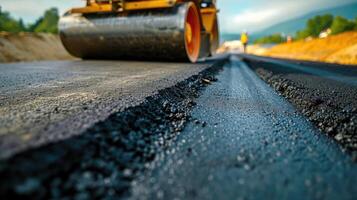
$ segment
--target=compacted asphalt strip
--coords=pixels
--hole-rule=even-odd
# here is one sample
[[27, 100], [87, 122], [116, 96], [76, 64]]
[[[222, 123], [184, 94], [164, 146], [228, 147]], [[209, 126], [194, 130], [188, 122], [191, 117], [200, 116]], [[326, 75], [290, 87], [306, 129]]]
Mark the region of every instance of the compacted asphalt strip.
[[284, 60], [284, 59], [264, 57], [251, 55], [241, 55], [243, 58], [265, 62], [275, 64], [287, 69], [291, 68], [290, 69], [313, 75], [347, 84], [353, 86], [357, 87], [357, 72], [353, 66], [346, 69], [346, 66], [339, 66], [335, 64], [313, 62], [288, 60]]
[[156, 158], [156, 162], [151, 163], [149, 171], [132, 184], [133, 199], [271, 199], [354, 199], [357, 192], [357, 166], [333, 141], [320, 132], [288, 103], [264, 82], [243, 62], [236, 57], [232, 57], [231, 63], [226, 65], [222, 73], [217, 76], [218, 82], [207, 88], [197, 101], [197, 105], [192, 112], [193, 119], [176, 140], [175, 145]]
[[350, 153], [355, 161], [357, 161], [357, 70], [357, 66], [350, 66], [327, 63], [280, 59], [241, 54], [243, 55], [239, 55], [249, 66], [261, 78], [291, 103], [318, 128], [332, 138]]

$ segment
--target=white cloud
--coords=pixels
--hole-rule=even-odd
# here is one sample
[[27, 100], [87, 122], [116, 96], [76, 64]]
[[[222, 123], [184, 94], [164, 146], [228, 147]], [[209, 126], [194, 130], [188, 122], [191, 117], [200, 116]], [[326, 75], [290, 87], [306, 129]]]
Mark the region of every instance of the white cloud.
[[[246, 29], [251, 32], [266, 28], [274, 24], [294, 18], [312, 11], [335, 6], [341, 4], [352, 2], [356, 2], [357, 0], [218, 0], [218, 4], [221, 11], [219, 15], [220, 19], [221, 32], [227, 32], [236, 33]], [[15, 18], [23, 18], [26, 23], [35, 21], [38, 17], [42, 15], [45, 10], [52, 7], [57, 7], [62, 15], [67, 10], [72, 7], [84, 5], [84, 0], [0, 0], [0, 4], [3, 10], [9, 11]]]
[[246, 23], [254, 24], [259, 23], [261, 23], [268, 19], [273, 17], [279, 14], [278, 10], [274, 9], [268, 9], [266, 10], [258, 10], [260, 11], [247, 10], [239, 14], [234, 17], [233, 21], [235, 24], [239, 24], [243, 21]]
[[[243, 30], [247, 30], [250, 32], [258, 31], [268, 27], [274, 24], [292, 19], [315, 10], [320, 10], [351, 2], [355, 2], [357, 0], [268, 0], [252, 0], [248, 2], [247, 1], [221, 0], [220, 4], [222, 12], [220, 15], [220, 19], [222, 32], [235, 33], [240, 32]], [[231, 4], [227, 8], [222, 2]], [[247, 9], [240, 9], [238, 6], [247, 7]], [[236, 11], [235, 11], [231, 8], [236, 8]]]

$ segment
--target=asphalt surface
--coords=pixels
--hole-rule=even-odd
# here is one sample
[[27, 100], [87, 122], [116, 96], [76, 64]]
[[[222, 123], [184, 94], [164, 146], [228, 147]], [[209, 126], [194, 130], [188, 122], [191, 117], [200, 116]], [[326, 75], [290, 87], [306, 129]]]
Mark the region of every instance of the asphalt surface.
[[9, 64], [0, 64], [0, 158], [4, 158], [26, 149], [68, 138], [79, 134], [99, 121], [104, 120], [111, 114], [142, 103], [146, 97], [151, 96], [159, 90], [172, 86], [207, 68], [210, 64], [165, 63], [145, 62], [90, 61], [60, 61], [58, 62], [44, 62]]
[[206, 69], [170, 87], [158, 91], [152, 96], [146, 98], [140, 105], [129, 107], [123, 111], [111, 114], [108, 118], [95, 124], [82, 133], [64, 140], [53, 142], [49, 142], [37, 148], [30, 148], [22, 152], [0, 161], [0, 199], [115, 199], [130, 196], [130, 184], [137, 176], [145, 171], [147, 165], [161, 152], [170, 146], [172, 140], [179, 134], [190, 119], [190, 111], [195, 104], [194, 100], [209, 83], [215, 81], [214, 75], [221, 69], [226, 59], [217, 59]]
[[345, 153], [331, 140], [322, 134], [287, 102], [264, 82], [244, 63], [240, 61], [237, 57], [233, 57], [231, 63], [226, 65], [223, 72], [217, 77], [218, 82], [207, 88], [197, 100], [197, 104], [192, 113], [192, 120], [176, 140], [174, 145], [159, 156], [150, 166], [150, 170], [133, 183], [133, 199], [282, 199], [354, 199], [356, 195], [357, 167]]
[[286, 98], [302, 113], [322, 131], [336, 140], [344, 148], [352, 154], [353, 158], [357, 161], [357, 66], [347, 66], [315, 62], [278, 59], [248, 55], [240, 55], [259, 76]]
[[[317, 64], [302, 71], [283, 66], [280, 59], [271, 64], [259, 57], [233, 56], [228, 60], [225, 56], [198, 64], [91, 61], [47, 62], [0, 65], [2, 82], [0, 108], [0, 153], [0, 199], [116, 199], [120, 198], [131, 199], [354, 199], [357, 193], [357, 166], [352, 157], [339, 147], [340, 140], [334, 140], [324, 134], [325, 121], [334, 121], [334, 117], [326, 120], [324, 114], [328, 109], [330, 115], [342, 113], [345, 120], [337, 121], [337, 134], [348, 133], [357, 127], [353, 124], [355, 104], [340, 112], [341, 106], [346, 106], [348, 101], [354, 102], [353, 70], [342, 68], [330, 69], [328, 74], [319, 72], [326, 69]], [[303, 107], [312, 113], [321, 108], [325, 110], [320, 116], [324, 120], [321, 126], [303, 111]], [[304, 103], [312, 99], [311, 92], [323, 98], [327, 95], [333, 100], [325, 106], [324, 100], [309, 106]], [[341, 97], [331, 96], [330, 87], [342, 90], [337, 92]], [[306, 85], [317, 88], [319, 92], [308, 90]], [[287, 81], [282, 81], [287, 77], [295, 77]], [[303, 103], [292, 101], [294, 97]], [[279, 72], [278, 79], [273, 77]], [[302, 99], [300, 93], [306, 95]], [[290, 88], [285, 91], [280, 88]]]

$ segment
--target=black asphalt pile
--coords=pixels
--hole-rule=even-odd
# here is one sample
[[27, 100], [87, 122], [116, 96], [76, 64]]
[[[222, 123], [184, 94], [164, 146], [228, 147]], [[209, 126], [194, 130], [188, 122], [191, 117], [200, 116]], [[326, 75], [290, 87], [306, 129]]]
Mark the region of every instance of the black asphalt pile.
[[179, 135], [186, 122], [190, 120], [190, 111], [195, 104], [195, 100], [203, 88], [215, 80], [214, 76], [226, 61], [222, 60], [218, 62], [210, 68], [181, 82], [173, 87], [161, 90], [154, 96], [146, 98], [145, 102], [138, 106], [129, 108], [124, 111], [112, 115], [104, 121], [98, 123], [82, 134], [63, 141], [23, 152], [8, 159], [0, 161], [0, 199], [28, 198], [35, 199], [111, 199], [130, 195], [128, 190], [131, 182], [138, 174], [146, 169], [149, 162], [153, 160], [157, 154], [170, 146], [172, 139]]
[[[346, 150], [352, 154], [352, 158], [357, 162], [357, 87], [336, 81], [314, 75], [272, 63], [246, 58], [245, 60], [251, 68], [253, 68], [258, 75], [279, 93], [290, 101], [291, 103], [323, 132], [330, 136], [335, 140]], [[324, 65], [321, 63], [311, 63], [309, 67], [318, 68]]]

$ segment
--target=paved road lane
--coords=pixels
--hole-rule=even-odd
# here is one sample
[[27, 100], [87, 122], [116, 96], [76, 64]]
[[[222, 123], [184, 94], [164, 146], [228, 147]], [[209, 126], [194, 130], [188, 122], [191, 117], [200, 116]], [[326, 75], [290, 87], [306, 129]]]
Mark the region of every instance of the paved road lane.
[[260, 77], [291, 103], [317, 127], [339, 143], [344, 148], [351, 152], [353, 157], [357, 162], [357, 67], [353, 66], [345, 66], [334, 64], [293, 60], [276, 59], [249, 55], [239, 55]]
[[169, 87], [207, 68], [210, 64], [165, 63], [145, 62], [105, 61], [60, 61], [58, 62], [44, 62], [9, 64], [0, 64], [0, 158], [9, 156], [30, 146], [35, 146], [64, 139], [79, 134], [98, 121], [106, 119], [110, 114], [120, 111], [128, 107], [140, 104], [145, 98], [154, 94], [161, 89]]
[[178, 138], [175, 145], [157, 158], [156, 162], [148, 166], [149, 172], [133, 183], [133, 199], [240, 199], [355, 199], [357, 192], [357, 167], [345, 153], [330, 139], [319, 132], [284, 99], [278, 95], [252, 71], [243, 63], [234, 57], [231, 64], [226, 66], [223, 72], [217, 77], [219, 81], [206, 89], [204, 93], [197, 101], [197, 106], [193, 111], [194, 120], [188, 125]]
[[309, 74], [317, 76], [321, 78], [329, 79], [335, 81], [347, 84], [353, 86], [357, 86], [357, 71], [354, 66], [347, 67], [345, 66], [340, 66], [336, 64], [325, 63], [317, 62], [312, 62], [292, 60], [287, 60], [276, 58], [263, 57], [259, 56], [252, 55], [248, 55], [242, 54], [244, 55], [239, 55], [244, 58], [263, 62], [270, 63], [280, 66], [281, 68], [285, 68], [286, 71], [291, 70], [298, 71]]

